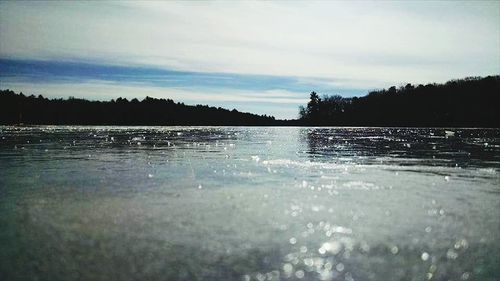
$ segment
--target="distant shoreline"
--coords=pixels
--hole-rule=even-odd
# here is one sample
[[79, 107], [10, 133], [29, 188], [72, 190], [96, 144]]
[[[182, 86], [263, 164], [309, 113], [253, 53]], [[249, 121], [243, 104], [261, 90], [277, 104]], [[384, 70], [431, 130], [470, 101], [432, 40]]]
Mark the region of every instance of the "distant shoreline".
[[431, 84], [414, 86], [410, 84], [398, 88], [394, 87], [372, 92], [363, 97], [345, 98], [338, 96], [320, 96], [313, 91], [307, 107], [300, 107], [300, 119], [278, 120], [269, 115], [260, 115], [204, 105], [188, 105], [168, 99], [159, 99], [147, 97], [140, 101], [136, 99], [128, 100], [123, 98], [107, 101], [92, 101], [71, 97], [67, 99], [48, 99], [42, 96], [26, 95], [8, 90], [0, 90], [0, 125], [24, 126], [41, 125], [123, 126], [225, 126], [316, 127], [353, 127], [430, 128], [500, 128], [500, 76], [489, 76], [484, 78], [476, 77], [450, 81], [444, 84]]
[[500, 128], [500, 75], [483, 77], [471, 77], [449, 81], [443, 84], [436, 84], [416, 85], [408, 84], [398, 87], [393, 86], [388, 89], [372, 91], [367, 95], [362, 97], [344, 98], [338, 95], [321, 97], [315, 92], [311, 93], [309, 102], [306, 107], [301, 107], [299, 113], [303, 122], [308, 125], [315, 126], [335, 126], [402, 127], [467, 127], [476, 128], [480, 127], [495, 128]]
[[424, 129], [447, 130], [472, 130], [470, 129], [479, 130], [500, 130], [500, 127], [419, 127], [397, 126], [321, 126], [299, 125], [99, 125], [87, 124], [83, 125], [75, 124], [25, 124], [21, 125], [17, 124], [0, 124], [0, 127], [21, 128], [53, 127], [84, 127], [93, 128], [97, 127], [138, 128], [159, 128], [163, 127], [182, 128], [208, 128], [212, 127], [216, 128], [223, 127], [233, 127], [238, 128], [242, 127], [255, 128], [298, 128], [321, 129], [383, 129]]

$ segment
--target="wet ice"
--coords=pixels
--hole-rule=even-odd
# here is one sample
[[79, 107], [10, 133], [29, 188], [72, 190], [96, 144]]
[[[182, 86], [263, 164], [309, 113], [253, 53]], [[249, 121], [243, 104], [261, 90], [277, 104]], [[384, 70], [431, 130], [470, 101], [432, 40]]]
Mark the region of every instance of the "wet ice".
[[497, 263], [500, 251], [497, 232], [500, 228], [499, 203], [500, 134], [498, 130], [474, 129], [447, 129], [359, 128], [257, 128], [223, 127], [86, 127], [41, 126], [37, 127], [0, 127], [0, 186], [2, 218], [1, 276], [16, 277], [20, 274], [42, 280], [86, 280], [95, 278], [129, 280], [156, 279], [179, 280], [409, 280], [486, 280], [498, 275]]

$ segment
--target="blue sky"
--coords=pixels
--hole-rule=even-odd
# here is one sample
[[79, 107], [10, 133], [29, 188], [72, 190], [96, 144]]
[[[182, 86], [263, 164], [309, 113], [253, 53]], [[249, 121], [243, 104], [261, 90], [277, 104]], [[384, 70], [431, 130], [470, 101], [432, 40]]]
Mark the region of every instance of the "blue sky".
[[313, 1], [273, 2], [144, 2], [58, 2], [1, 1], [0, 6], [0, 87], [51, 97], [73, 96], [91, 99], [109, 99], [118, 97], [141, 98], [147, 96], [169, 98], [189, 104], [207, 104], [285, 118], [296, 118], [298, 106], [306, 103], [310, 92], [314, 90], [321, 94], [364, 95], [370, 90], [409, 83], [443, 82], [449, 79], [500, 74], [500, 5], [498, 1], [421, 2], [317, 2]]

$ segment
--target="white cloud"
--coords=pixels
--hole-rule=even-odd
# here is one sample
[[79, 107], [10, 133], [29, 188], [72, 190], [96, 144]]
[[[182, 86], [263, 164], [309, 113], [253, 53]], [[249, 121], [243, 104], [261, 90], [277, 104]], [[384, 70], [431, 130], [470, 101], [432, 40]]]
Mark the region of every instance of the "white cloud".
[[361, 88], [369, 84], [373, 87], [387, 86], [404, 82], [423, 83], [475, 75], [500, 73], [500, 32], [497, 27], [500, 20], [500, 2], [282, 2], [148, 2], [144, 1], [124, 2], [5, 2], [0, 2], [0, 56], [39, 59], [84, 59], [123, 64], [146, 64], [192, 71], [223, 72], [299, 76], [350, 81], [349, 86]]

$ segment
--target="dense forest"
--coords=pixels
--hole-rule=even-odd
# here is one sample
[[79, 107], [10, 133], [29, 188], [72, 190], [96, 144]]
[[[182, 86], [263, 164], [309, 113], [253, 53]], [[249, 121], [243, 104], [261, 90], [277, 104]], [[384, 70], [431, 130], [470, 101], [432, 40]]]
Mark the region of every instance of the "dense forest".
[[382, 126], [435, 127], [500, 127], [500, 76], [489, 76], [484, 78], [474, 77], [450, 81], [444, 84], [431, 84], [414, 86], [410, 84], [397, 88], [393, 86], [388, 89], [373, 91], [366, 96], [362, 97], [344, 98], [338, 95], [319, 97], [317, 93], [312, 92], [307, 107], [299, 107], [300, 122], [305, 125], [318, 126]]
[[0, 124], [63, 124], [86, 125], [272, 125], [276, 123], [275, 118], [267, 115], [260, 116], [253, 114], [240, 112], [234, 109], [230, 110], [202, 105], [193, 106], [177, 103], [170, 99], [158, 99], [147, 97], [141, 101], [135, 99], [129, 100], [122, 98], [109, 101], [90, 101], [76, 98], [62, 99], [48, 99], [42, 96], [26, 96], [22, 93], [17, 94], [10, 90], [1, 90], [0, 95]]
[[90, 101], [76, 98], [62, 99], [48, 99], [42, 96], [27, 96], [22, 93], [17, 94], [10, 90], [0, 90], [0, 124], [68, 124], [91, 125], [206, 125], [291, 126], [295, 125], [310, 126], [391, 126], [416, 127], [500, 127], [500, 76], [489, 76], [484, 78], [474, 77], [450, 81], [444, 84], [410, 85], [374, 91], [363, 97], [344, 98], [338, 95], [320, 97], [315, 91], [311, 93], [309, 102], [306, 107], [300, 106], [298, 120], [276, 120], [271, 116], [247, 113], [202, 105], [193, 106], [177, 103], [170, 99], [158, 99], [147, 97], [140, 101], [136, 99], [129, 100], [122, 98], [109, 101]]

